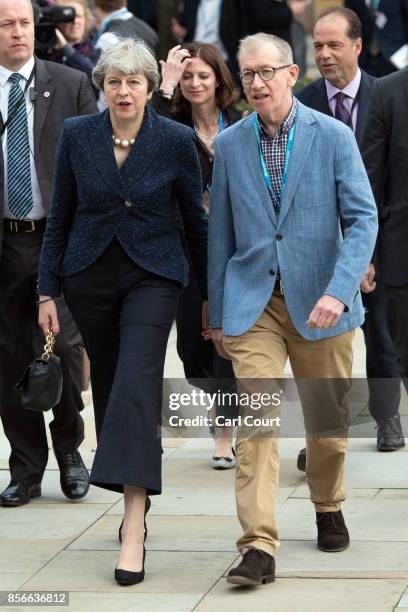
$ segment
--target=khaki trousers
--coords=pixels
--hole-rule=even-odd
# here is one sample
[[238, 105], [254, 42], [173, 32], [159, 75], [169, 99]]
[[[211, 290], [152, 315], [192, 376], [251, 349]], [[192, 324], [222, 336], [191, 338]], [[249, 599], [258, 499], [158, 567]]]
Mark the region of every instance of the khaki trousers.
[[[224, 336], [224, 345], [231, 357], [236, 378], [248, 386], [248, 379], [268, 379], [283, 378], [284, 367], [288, 356], [295, 379], [345, 379], [340, 392], [328, 389], [319, 394], [320, 407], [311, 402], [312, 395], [300, 387], [307, 381], [297, 382], [305, 421], [307, 438], [307, 477], [312, 501], [317, 512], [337, 511], [345, 498], [344, 465], [347, 442], [347, 421], [348, 411], [347, 398], [352, 370], [352, 342], [355, 330], [328, 339], [317, 341], [306, 340], [297, 331], [290, 318], [283, 296], [274, 292], [265, 310], [252, 328], [240, 336]], [[249, 546], [261, 549], [273, 556], [279, 546], [276, 515], [277, 493], [279, 477], [279, 444], [276, 436], [241, 436], [238, 431], [236, 451], [237, 456], [236, 489], [237, 514], [244, 532], [236, 544], [242, 555]], [[311, 435], [311, 430], [317, 432], [315, 413], [323, 408], [326, 414], [332, 414], [337, 425], [335, 437]], [[323, 427], [324, 432], [331, 428]]]

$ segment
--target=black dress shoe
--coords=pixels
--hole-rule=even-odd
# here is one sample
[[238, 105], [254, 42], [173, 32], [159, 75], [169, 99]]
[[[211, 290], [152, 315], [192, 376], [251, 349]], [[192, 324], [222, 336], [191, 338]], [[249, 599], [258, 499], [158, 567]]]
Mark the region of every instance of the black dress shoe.
[[319, 550], [326, 552], [341, 552], [348, 548], [350, 543], [348, 530], [347, 530], [341, 510], [334, 512], [326, 512], [320, 513], [316, 512], [316, 521], [318, 532], [318, 539], [317, 546]]
[[6, 507], [15, 507], [28, 504], [32, 498], [36, 498], [41, 496], [41, 483], [31, 485], [21, 482], [14, 482], [12, 481], [0, 496], [1, 506]]
[[[146, 519], [146, 516], [151, 506], [151, 502], [150, 498], [146, 495], [145, 508], [144, 516]], [[119, 537], [119, 542], [122, 543], [122, 533], [123, 523], [123, 519], [119, 528], [118, 539]], [[148, 534], [148, 532], [146, 522], [146, 520], [144, 520], [144, 540], [145, 542]]]
[[297, 468], [299, 471], [306, 472], [306, 448], [302, 448], [304, 449], [301, 449], [298, 455], [297, 462]]
[[405, 442], [402, 430], [400, 415], [397, 413], [396, 415], [390, 418], [379, 421], [377, 421], [377, 450], [383, 452], [395, 451], [405, 446]]
[[80, 454], [77, 450], [72, 453], [59, 453], [55, 452], [60, 471], [60, 480], [61, 488], [65, 496], [72, 500], [82, 499], [87, 493], [89, 489], [89, 474]]
[[253, 586], [271, 583], [275, 581], [275, 560], [273, 556], [259, 549], [250, 547], [244, 555], [239, 565], [228, 572], [227, 581], [229, 583], [244, 586]]
[[122, 569], [115, 568], [114, 576], [117, 583], [122, 586], [127, 586], [134, 585], [140, 583], [144, 580], [145, 575], [144, 566], [146, 553], [144, 545], [143, 547], [143, 569], [139, 572], [135, 572]]

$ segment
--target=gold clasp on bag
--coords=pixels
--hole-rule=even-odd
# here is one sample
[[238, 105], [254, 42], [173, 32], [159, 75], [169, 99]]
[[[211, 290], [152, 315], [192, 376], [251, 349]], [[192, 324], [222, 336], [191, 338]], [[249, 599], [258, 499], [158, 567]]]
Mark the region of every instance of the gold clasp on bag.
[[44, 347], [44, 352], [42, 355], [42, 359], [46, 361], [49, 361], [50, 357], [53, 353], [53, 349], [55, 344], [55, 337], [51, 327], [50, 329], [49, 327], [46, 337], [46, 343]]

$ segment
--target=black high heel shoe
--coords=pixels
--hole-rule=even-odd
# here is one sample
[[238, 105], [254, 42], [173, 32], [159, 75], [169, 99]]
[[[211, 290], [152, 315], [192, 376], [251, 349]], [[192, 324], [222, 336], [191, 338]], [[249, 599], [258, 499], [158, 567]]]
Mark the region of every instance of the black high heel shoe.
[[134, 572], [122, 569], [115, 568], [114, 576], [117, 583], [122, 586], [129, 586], [134, 585], [140, 583], [144, 580], [145, 574], [144, 567], [146, 552], [144, 545], [143, 548], [143, 566], [141, 572]]
[[[149, 497], [147, 495], [146, 497], [145, 506], [145, 510], [144, 515], [145, 519], [147, 514], [150, 509], [151, 505], [151, 501]], [[119, 542], [122, 543], [122, 537], [123, 519], [122, 522], [119, 528], [118, 539], [119, 537]], [[144, 543], [146, 540], [148, 532], [146, 522], [144, 519]]]

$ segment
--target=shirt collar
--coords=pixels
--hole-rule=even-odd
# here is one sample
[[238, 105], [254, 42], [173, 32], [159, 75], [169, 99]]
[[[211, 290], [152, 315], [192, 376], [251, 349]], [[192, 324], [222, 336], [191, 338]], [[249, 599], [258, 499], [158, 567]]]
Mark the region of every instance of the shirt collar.
[[295, 122], [297, 109], [297, 102], [296, 98], [292, 97], [292, 105], [290, 110], [286, 118], [279, 127], [276, 131], [274, 136], [272, 137], [267, 133], [260, 119], [259, 115], [257, 115], [257, 119], [259, 128], [262, 135], [271, 138], [275, 138], [290, 131]]
[[0, 65], [0, 87], [4, 87], [6, 84], [10, 76], [15, 72], [20, 74], [27, 82], [29, 78], [34, 67], [35, 63], [34, 57], [32, 57], [20, 69], [16, 71], [12, 71]]
[[361, 72], [359, 68], [358, 69], [356, 75], [344, 88], [340, 90], [334, 86], [326, 79], [325, 80], [327, 95], [329, 103], [337, 93], [341, 92], [345, 94], [354, 100], [356, 97], [360, 86], [361, 80]]

